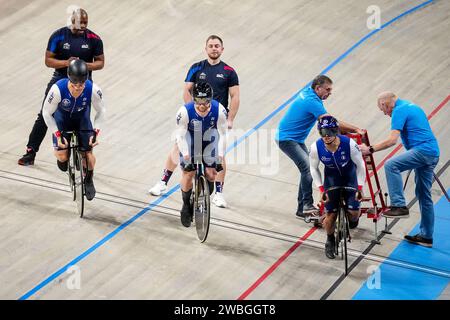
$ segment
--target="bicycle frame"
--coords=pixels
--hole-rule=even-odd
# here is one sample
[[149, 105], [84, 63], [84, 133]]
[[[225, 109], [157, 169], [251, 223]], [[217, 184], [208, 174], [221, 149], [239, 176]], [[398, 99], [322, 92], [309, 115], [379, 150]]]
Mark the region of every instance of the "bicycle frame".
[[347, 215], [347, 206], [344, 200], [344, 190], [355, 192], [359, 192], [356, 188], [344, 186], [330, 187], [326, 192], [327, 193], [334, 190], [339, 190], [339, 202], [337, 215], [336, 219], [335, 230], [335, 254], [339, 256], [339, 248], [341, 245], [341, 257], [344, 261], [345, 271], [345, 275], [348, 275], [348, 261], [347, 246], [347, 242], [351, 242], [351, 238], [348, 218]]
[[[71, 189], [73, 193], [73, 201], [77, 201], [77, 209], [80, 216], [82, 218], [84, 214], [85, 180], [86, 170], [90, 169], [89, 168], [89, 164], [85, 152], [79, 151], [78, 134], [80, 132], [96, 132], [92, 130], [81, 130], [77, 131], [73, 130], [74, 131], [64, 131], [65, 134], [70, 134], [69, 147], [67, 148], [68, 152], [69, 162], [68, 170], [69, 178], [69, 182]], [[85, 166], [83, 165], [83, 161], [85, 162]], [[75, 173], [79, 172], [79, 174]]]

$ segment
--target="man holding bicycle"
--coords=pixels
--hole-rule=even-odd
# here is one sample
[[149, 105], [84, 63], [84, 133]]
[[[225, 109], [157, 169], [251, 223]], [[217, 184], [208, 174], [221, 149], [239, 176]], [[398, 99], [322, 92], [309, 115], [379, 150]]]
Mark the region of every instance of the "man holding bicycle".
[[205, 82], [199, 82], [194, 85], [193, 90], [193, 95], [194, 101], [187, 103], [178, 110], [177, 115], [177, 128], [176, 139], [178, 147], [180, 151], [180, 164], [183, 169], [181, 183], [183, 206], [181, 210], [181, 222], [183, 226], [188, 227], [191, 225], [193, 210], [193, 206], [191, 202], [191, 197], [193, 185], [193, 178], [195, 174], [195, 163], [201, 161], [206, 168], [205, 172], [208, 182], [210, 191], [214, 190], [214, 183], [217, 172], [223, 170], [222, 163], [226, 145], [227, 113], [223, 105], [217, 101], [212, 99], [213, 95], [213, 91], [210, 85]]
[[[87, 169], [85, 179], [86, 198], [91, 201], [95, 196], [95, 189], [93, 181], [93, 172], [96, 160], [91, 149], [98, 144], [97, 136], [100, 130], [100, 126], [104, 119], [105, 109], [101, 89], [88, 78], [89, 73], [87, 63], [80, 59], [70, 61], [68, 68], [68, 78], [62, 79], [56, 82], [51, 88], [46, 98], [43, 108], [43, 116], [47, 126], [53, 131], [53, 142], [58, 168], [64, 172], [68, 170], [69, 152], [68, 148], [70, 139], [69, 131], [76, 131], [78, 135], [79, 150], [83, 152], [84, 166], [87, 159]], [[93, 126], [90, 118], [91, 104], [96, 111], [96, 115]]]
[[[320, 189], [320, 197], [325, 203], [326, 217], [323, 223], [325, 229], [327, 233], [327, 239], [325, 247], [325, 254], [330, 259], [334, 259], [335, 236], [334, 235], [335, 225], [340, 198], [340, 190], [336, 189], [326, 192], [332, 187], [351, 187], [358, 191], [354, 191], [344, 190], [344, 197], [349, 216], [349, 225], [350, 229], [356, 228], [359, 222], [360, 210], [360, 201], [362, 198], [362, 190], [365, 180], [365, 166], [360, 149], [354, 140], [339, 134], [339, 123], [333, 116], [325, 116], [319, 119], [317, 127], [319, 131], [321, 138], [311, 145], [310, 158], [310, 169], [314, 184]], [[320, 161], [324, 166], [324, 177], [323, 181], [319, 168]]]
[[415, 193], [418, 200], [421, 214], [420, 233], [413, 235], [406, 235], [404, 239], [411, 243], [431, 248], [433, 244], [434, 220], [434, 209], [431, 191], [433, 180], [433, 171], [439, 161], [440, 153], [438, 142], [432, 130], [426, 114], [421, 107], [409, 101], [401, 99], [391, 91], [380, 93], [378, 99], [378, 109], [391, 118], [391, 131], [387, 139], [371, 146], [362, 145], [361, 149], [364, 154], [369, 154], [390, 148], [395, 145], [400, 137], [406, 150], [403, 154], [395, 156], [386, 162], [385, 167], [386, 179], [391, 202], [391, 206], [389, 210], [383, 213], [383, 217], [396, 218], [409, 218], [409, 212], [402, 187], [403, 183], [401, 173], [405, 171], [415, 169]]
[[[220, 59], [224, 50], [223, 41], [218, 35], [212, 35], [207, 38], [205, 50], [208, 58], [192, 65], [187, 74], [183, 94], [183, 98], [185, 105], [192, 101], [192, 89], [195, 84], [201, 82], [208, 82], [213, 89], [213, 98], [222, 104], [228, 113], [228, 129], [232, 129], [234, 120], [238, 112], [240, 101], [239, 94], [239, 80], [236, 71], [230, 66]], [[166, 193], [168, 182], [177, 166], [179, 151], [176, 144], [172, 149], [167, 159], [161, 180], [156, 183], [148, 192], [156, 197]], [[216, 192], [212, 202], [219, 208], [227, 208], [227, 203], [223, 195], [225, 174], [226, 174], [226, 164], [224, 160], [223, 165], [224, 169], [217, 175], [215, 184]]]
[[[50, 88], [59, 80], [67, 77], [67, 68], [70, 62], [75, 59], [80, 59], [86, 61], [89, 71], [89, 78], [91, 79], [92, 71], [103, 69], [105, 61], [103, 49], [103, 42], [99, 36], [87, 28], [88, 22], [88, 14], [84, 9], [78, 8], [72, 13], [70, 26], [64, 27], [57, 30], [50, 37], [45, 55], [45, 65], [50, 68], [55, 68], [54, 73], [45, 90], [43, 105]], [[41, 144], [45, 137], [47, 131], [47, 127], [41, 109], [30, 133], [26, 153], [18, 160], [18, 164], [26, 166], [34, 164], [35, 158]]]

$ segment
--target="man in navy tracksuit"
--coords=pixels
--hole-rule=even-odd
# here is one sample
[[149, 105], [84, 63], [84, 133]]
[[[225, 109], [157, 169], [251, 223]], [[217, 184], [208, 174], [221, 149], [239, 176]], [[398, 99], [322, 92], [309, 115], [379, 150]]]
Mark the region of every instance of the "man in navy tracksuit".
[[[239, 94], [239, 80], [236, 71], [230, 66], [220, 59], [224, 49], [222, 39], [216, 35], [212, 35], [207, 38], [205, 51], [206, 51], [208, 58], [192, 65], [187, 73], [183, 95], [185, 105], [193, 100], [192, 91], [195, 84], [205, 82], [209, 83], [213, 90], [213, 99], [222, 104], [227, 113], [227, 125], [228, 129], [232, 129], [234, 120], [238, 111], [240, 102]], [[148, 192], [155, 196], [159, 196], [167, 192], [167, 184], [171, 177], [178, 163], [178, 149], [176, 144], [167, 158], [162, 178]], [[216, 192], [212, 202], [218, 207], [223, 208], [228, 207], [223, 195], [223, 188], [226, 171], [226, 163], [224, 159], [223, 170], [217, 175], [215, 183]]]
[[[47, 67], [56, 69], [45, 91], [44, 100], [53, 84], [59, 80], [67, 77], [67, 68], [71, 60], [80, 59], [86, 62], [89, 70], [89, 78], [92, 79], [92, 70], [101, 70], [104, 66], [104, 62], [103, 43], [100, 37], [87, 28], [88, 18], [86, 11], [80, 8], [73, 12], [72, 17], [72, 25], [68, 27], [64, 27], [57, 30], [52, 34], [48, 42], [45, 58], [45, 63]], [[29, 137], [26, 153], [18, 161], [18, 165], [33, 165], [37, 153], [47, 131], [47, 127], [42, 115], [42, 106]]]

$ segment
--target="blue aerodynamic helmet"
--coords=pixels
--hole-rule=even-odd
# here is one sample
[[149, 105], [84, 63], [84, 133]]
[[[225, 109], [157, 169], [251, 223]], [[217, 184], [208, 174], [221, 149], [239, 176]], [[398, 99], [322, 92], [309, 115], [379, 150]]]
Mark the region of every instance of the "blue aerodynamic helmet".
[[337, 136], [337, 135], [339, 131], [339, 123], [337, 119], [331, 116], [324, 116], [318, 120], [317, 128], [318, 128], [319, 133], [322, 137], [329, 136]]

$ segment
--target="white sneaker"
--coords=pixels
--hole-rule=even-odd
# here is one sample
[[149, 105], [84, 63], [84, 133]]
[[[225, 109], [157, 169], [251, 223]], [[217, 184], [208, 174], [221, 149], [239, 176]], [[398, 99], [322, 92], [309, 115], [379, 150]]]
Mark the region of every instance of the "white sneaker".
[[148, 190], [149, 193], [154, 196], [159, 196], [165, 194], [167, 190], [167, 186], [164, 181], [159, 181], [159, 182], [155, 184], [152, 188]]
[[222, 208], [226, 208], [227, 204], [224, 198], [222, 193], [215, 193], [215, 195], [213, 199], [213, 203], [218, 207]]

